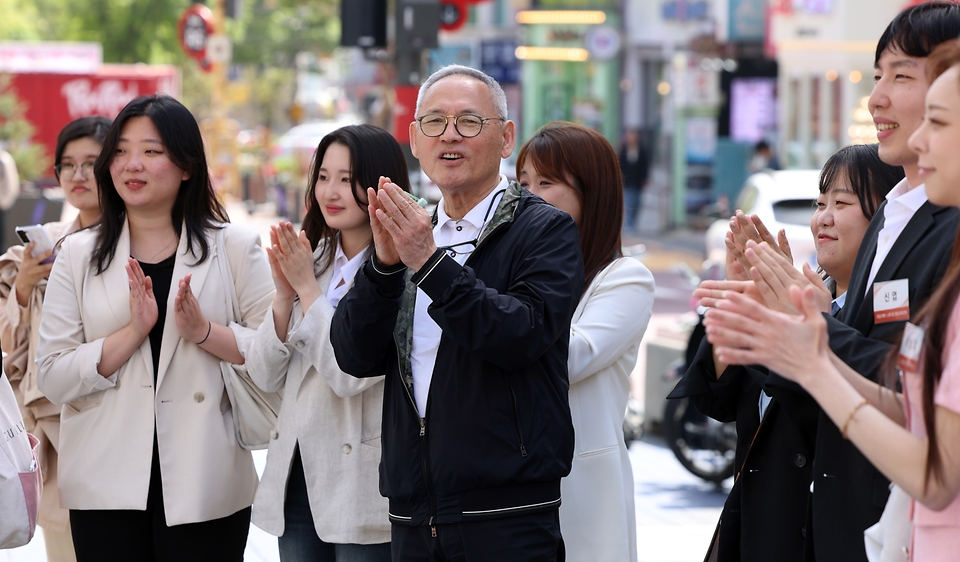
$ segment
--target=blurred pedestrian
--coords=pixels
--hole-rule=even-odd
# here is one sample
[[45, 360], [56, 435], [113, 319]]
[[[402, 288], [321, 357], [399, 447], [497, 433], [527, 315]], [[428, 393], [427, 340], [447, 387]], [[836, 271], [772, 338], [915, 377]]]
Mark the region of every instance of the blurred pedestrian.
[[[40, 328], [38, 387], [52, 402], [62, 404], [59, 478], [60, 504], [68, 510], [78, 560], [242, 560], [257, 478], [250, 453], [238, 445], [232, 412], [225, 396], [220, 362], [243, 363], [246, 351], [237, 342], [249, 342], [269, 307], [275, 291], [257, 233], [229, 224], [210, 182], [202, 140], [196, 120], [183, 105], [167, 95], [139, 97], [126, 105], [108, 131], [94, 169], [100, 192], [102, 218], [97, 227], [72, 234], [64, 242], [50, 274]], [[233, 282], [241, 314], [234, 324], [225, 325], [232, 312], [227, 284]], [[222, 270], [229, 271], [233, 279], [224, 279]]]
[[[695, 358], [669, 399], [687, 396], [700, 412], [722, 422], [737, 422], [736, 480], [721, 514], [716, 547], [719, 561], [805, 560], [809, 556], [804, 537], [809, 531], [807, 516], [819, 410], [803, 401], [792, 401], [774, 389], [763, 388], [769, 372], [759, 367], [728, 366], [716, 360], [713, 345], [703, 339]], [[888, 191], [904, 176], [902, 168], [882, 163], [875, 145], [849, 145], [831, 156], [821, 170], [817, 208], [809, 222], [816, 244], [818, 262], [827, 279], [820, 292], [826, 308], [836, 315], [842, 307], [860, 245], [872, 217]], [[787, 246], [780, 247], [767, 233], [769, 247], [779, 249], [759, 255], [755, 266], [746, 259], [760, 250], [744, 248], [747, 239], [761, 239], [759, 233], [767, 230], [756, 218], [740, 214], [732, 219], [728, 242], [726, 281], [706, 281], [693, 294], [708, 306], [726, 290], [740, 290], [777, 309], [791, 304], [764, 301], [768, 293], [755, 288], [748, 271], [754, 266], [771, 272], [786, 285], [800, 278]], [[807, 269], [808, 277], [820, 284], [816, 273]]]
[[[47, 558], [50, 562], [75, 560], [67, 510], [61, 508], [57, 488], [57, 474], [60, 426], [60, 407], [52, 403], [38, 390], [36, 359], [43, 300], [52, 266], [52, 251], [33, 255], [34, 242], [12, 246], [0, 258], [0, 341], [5, 352], [3, 364], [21, 408], [27, 430], [40, 440], [39, 457], [45, 486], [41, 504], [39, 524], [43, 529]], [[99, 191], [92, 171], [111, 121], [103, 117], [84, 117], [67, 124], [60, 132], [56, 143], [54, 170], [67, 202], [79, 211], [74, 220], [48, 223], [42, 226], [52, 241], [58, 241], [72, 233], [94, 225], [100, 220]]]
[[304, 230], [298, 234], [288, 221], [271, 228], [271, 246], [267, 250], [277, 291], [272, 308], [257, 332], [256, 342], [246, 364], [253, 379], [263, 390], [284, 392], [276, 439], [272, 440], [253, 508], [253, 523], [279, 537], [280, 558], [284, 562], [315, 561], [389, 562], [391, 555], [387, 500], [378, 493], [383, 377], [357, 379], [339, 370], [330, 341], [330, 323], [337, 305], [353, 284], [355, 276], [373, 251], [373, 236], [367, 211], [367, 186], [376, 185], [384, 174], [409, 191], [407, 167], [400, 146], [388, 132], [371, 125], [346, 126], [325, 136], [319, 144], [305, 200]]
[[629, 129], [625, 132], [623, 144], [618, 155], [619, 163], [623, 178], [624, 208], [623, 229], [625, 233], [633, 234], [637, 232], [636, 223], [642, 204], [642, 195], [648, 183], [650, 163], [649, 153], [643, 146], [639, 132], [634, 129]]
[[641, 262], [621, 255], [622, 186], [616, 153], [608, 141], [596, 131], [570, 123], [556, 122], [545, 125], [521, 148], [517, 163], [519, 184], [571, 216], [578, 225], [585, 270], [585, 289], [571, 322], [568, 369], [570, 383], [569, 398], [575, 434], [575, 452], [570, 474], [561, 481], [560, 522], [568, 559], [597, 562], [618, 562], [637, 559], [636, 514], [634, 502], [633, 471], [623, 432], [623, 418], [631, 388], [630, 375], [636, 363], [639, 345], [651, 316], [654, 297], [654, 277]]
[[751, 173], [756, 173], [765, 170], [780, 170], [779, 161], [772, 148], [766, 140], [760, 140], [755, 144], [752, 158], [749, 163], [748, 170]]
[[330, 337], [341, 369], [357, 377], [385, 376], [380, 490], [390, 500], [393, 560], [551, 561], [564, 559], [558, 516], [561, 478], [569, 473], [574, 441], [568, 398], [567, 355], [570, 319], [583, 288], [583, 270], [575, 221], [499, 174], [500, 160], [514, 151], [515, 124], [507, 118], [506, 94], [494, 79], [475, 69], [454, 65], [439, 69], [422, 84], [410, 132], [412, 153], [443, 195], [432, 217], [395, 184], [383, 181], [378, 192], [368, 188], [369, 213], [376, 249], [335, 311]]
[[12, 156], [6, 151], [0, 148], [0, 247], [7, 248], [7, 243], [12, 241], [5, 240], [6, 224], [6, 216], [7, 212], [14, 204], [20, 193], [20, 180], [16, 164]]

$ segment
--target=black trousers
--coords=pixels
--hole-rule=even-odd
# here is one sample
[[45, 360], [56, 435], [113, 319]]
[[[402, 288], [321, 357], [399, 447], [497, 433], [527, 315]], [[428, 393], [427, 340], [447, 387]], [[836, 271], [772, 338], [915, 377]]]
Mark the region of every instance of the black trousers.
[[245, 508], [229, 516], [219, 519], [170, 527], [166, 526], [157, 444], [155, 440], [147, 504], [146, 510], [70, 510], [71, 529], [78, 562], [125, 562], [170, 561], [225, 562], [242, 561], [250, 524], [251, 507]]
[[392, 560], [396, 562], [565, 562], [565, 551], [560, 529], [558, 509], [550, 511], [497, 519], [436, 525], [436, 537], [431, 526], [409, 526], [393, 524], [392, 529]]

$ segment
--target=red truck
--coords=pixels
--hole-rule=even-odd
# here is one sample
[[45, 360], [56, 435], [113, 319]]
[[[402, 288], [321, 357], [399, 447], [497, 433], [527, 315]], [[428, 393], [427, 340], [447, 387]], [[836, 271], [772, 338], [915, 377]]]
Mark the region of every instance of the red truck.
[[85, 116], [100, 115], [113, 119], [127, 103], [136, 97], [158, 93], [165, 93], [179, 98], [181, 93], [181, 78], [179, 68], [171, 65], [119, 64], [103, 64], [95, 71], [87, 73], [27, 72], [13, 72], [11, 86], [26, 107], [26, 118], [36, 129], [34, 140], [45, 147], [48, 155], [54, 156], [56, 138], [61, 128], [74, 119]]

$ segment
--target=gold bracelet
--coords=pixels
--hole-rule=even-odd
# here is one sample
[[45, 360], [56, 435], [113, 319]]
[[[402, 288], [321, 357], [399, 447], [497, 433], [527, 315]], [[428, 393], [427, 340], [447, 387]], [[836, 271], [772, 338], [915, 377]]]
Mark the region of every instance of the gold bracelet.
[[840, 431], [842, 436], [845, 440], [848, 439], [847, 434], [847, 430], [850, 423], [859, 409], [868, 404], [868, 400], [864, 398], [851, 410], [846, 420], [842, 426]]

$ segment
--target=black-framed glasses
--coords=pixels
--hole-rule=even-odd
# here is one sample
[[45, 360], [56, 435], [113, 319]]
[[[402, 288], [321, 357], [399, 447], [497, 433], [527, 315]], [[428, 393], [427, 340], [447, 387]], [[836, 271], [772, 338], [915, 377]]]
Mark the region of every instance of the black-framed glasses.
[[468, 114], [453, 116], [447, 116], [439, 114], [427, 114], [420, 117], [417, 120], [424, 135], [430, 137], [439, 137], [446, 131], [449, 120], [453, 121], [455, 129], [459, 135], [465, 138], [472, 138], [478, 136], [481, 132], [484, 124], [488, 121], [494, 120], [501, 121], [500, 117], [487, 118], [474, 114]]
[[71, 163], [64, 163], [56, 165], [53, 167], [58, 176], [64, 176], [68, 178], [72, 178], [78, 168], [83, 179], [89, 179], [95, 165], [95, 161], [88, 161], [78, 165]]
[[[479, 237], [472, 240], [446, 246], [441, 246], [437, 248], [446, 251], [450, 256], [454, 258], [458, 255], [469, 255], [473, 253], [479, 241]], [[472, 246], [472, 249], [457, 249], [466, 246]]]
[[[479, 237], [483, 232], [488, 222], [490, 215], [495, 203], [501, 199], [507, 189], [501, 189], [492, 197], [489, 203], [479, 230], [481, 234], [472, 240], [439, 247], [437, 248], [448, 253], [449, 256], [454, 258], [458, 255], [470, 255], [475, 251], [479, 241]], [[457, 249], [465, 246], [472, 246], [473, 248], [468, 250], [462, 249]]]

